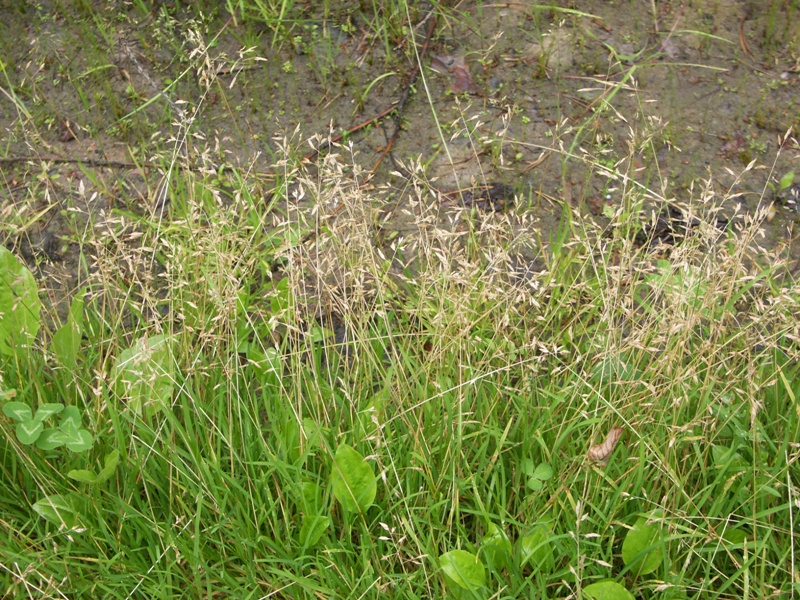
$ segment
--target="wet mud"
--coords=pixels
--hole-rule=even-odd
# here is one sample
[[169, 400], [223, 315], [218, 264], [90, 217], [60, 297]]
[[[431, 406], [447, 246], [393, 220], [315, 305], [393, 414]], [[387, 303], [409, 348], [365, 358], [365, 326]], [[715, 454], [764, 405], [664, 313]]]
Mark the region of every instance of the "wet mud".
[[[170, 219], [170, 194], [177, 173], [186, 172], [217, 182], [223, 200], [237, 171], [247, 178], [248, 189], [272, 211], [319, 198], [293, 198], [281, 177], [288, 161], [313, 171], [332, 152], [323, 141], [337, 135], [342, 172], [367, 188], [377, 215], [376, 243], [417, 235], [419, 210], [432, 210], [439, 226], [467, 232], [478, 219], [509, 230], [509, 239], [526, 240], [510, 250], [522, 263], [533, 264], [556, 231], [565, 205], [605, 229], [630, 195], [641, 199], [631, 216], [645, 233], [663, 222], [698, 219], [735, 228], [744, 218], [767, 215], [760, 244], [797, 262], [800, 254], [794, 227], [800, 214], [791, 173], [799, 170], [796, 136], [800, 127], [800, 11], [793, 2], [747, 0], [570, 2], [561, 0], [543, 8], [530, 2], [464, 2], [440, 11], [419, 2], [406, 17], [374, 13], [355, 2], [343, 2], [328, 11], [298, 1], [283, 25], [231, 18], [218, 3], [203, 7], [175, 2], [2, 4], [0, 14], [4, 78], [0, 100], [0, 238], [35, 270], [54, 306], [82, 286], [97, 269], [137, 270], [120, 258], [148, 250], [137, 247], [138, 218]], [[426, 185], [428, 207], [411, 207], [408, 194], [415, 185]], [[316, 207], [335, 217], [335, 201]], [[97, 244], [105, 248], [105, 263], [99, 266]]]

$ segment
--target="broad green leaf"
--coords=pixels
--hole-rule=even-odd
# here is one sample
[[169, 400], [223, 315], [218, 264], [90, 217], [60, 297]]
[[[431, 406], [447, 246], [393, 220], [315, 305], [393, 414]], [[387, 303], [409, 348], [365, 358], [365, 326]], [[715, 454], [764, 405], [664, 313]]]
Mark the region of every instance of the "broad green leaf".
[[747, 541], [748, 537], [748, 533], [740, 529], [725, 529], [721, 537], [723, 542], [730, 546], [739, 547]]
[[538, 491], [542, 489], [544, 484], [541, 480], [535, 477], [531, 477], [527, 482], [527, 486], [534, 491]]
[[22, 402], [17, 402], [15, 401], [6, 403], [3, 407], [3, 413], [10, 418], [16, 421], [21, 422], [32, 421], [32, 410], [28, 405]]
[[289, 288], [289, 283], [288, 278], [283, 278], [274, 285], [274, 293], [271, 298], [271, 305], [272, 313], [277, 315], [291, 307], [293, 296]]
[[55, 449], [67, 443], [68, 438], [60, 428], [51, 427], [44, 430], [36, 443], [37, 448], [48, 451]]
[[41, 303], [38, 296], [38, 290], [36, 282], [31, 272], [8, 250], [0, 245], [0, 353], [11, 355], [16, 347], [29, 345], [35, 338], [39, 330]]
[[317, 514], [321, 512], [322, 506], [323, 490], [319, 485], [313, 482], [304, 482], [301, 486], [301, 490], [303, 502], [303, 511], [307, 514]]
[[540, 525], [535, 528], [532, 533], [524, 537], [519, 541], [520, 555], [520, 566], [523, 566], [530, 561], [531, 566], [540, 571], [549, 572], [552, 568], [554, 564], [554, 559], [553, 554], [549, 540], [551, 533], [547, 527]]
[[665, 589], [662, 589], [666, 586], [658, 586], [662, 588], [660, 600], [688, 600], [688, 596], [685, 590], [686, 586], [686, 582], [681, 580], [680, 577], [675, 577], [676, 583], [674, 583]]
[[790, 171], [785, 173], [780, 180], [779, 191], [782, 191], [790, 187], [794, 182], [795, 175], [794, 171]]
[[43, 430], [43, 426], [41, 422], [42, 421], [33, 420], [22, 422], [17, 424], [16, 429], [16, 434], [21, 444], [30, 445], [37, 441]]
[[257, 376], [263, 377], [268, 373], [280, 376], [283, 372], [282, 356], [279, 350], [274, 347], [269, 347], [262, 353], [255, 344], [251, 344], [247, 352], [248, 358]]
[[650, 548], [659, 541], [660, 527], [655, 523], [648, 524], [648, 517], [640, 517], [627, 533], [622, 546], [622, 558], [625, 565], [629, 567], [634, 574], [641, 575], [652, 573], [662, 564], [664, 556], [663, 546], [659, 544]]
[[334, 337], [334, 333], [326, 328], [319, 326], [314, 326], [309, 329], [307, 335], [312, 343], [319, 343]]
[[75, 366], [80, 346], [83, 330], [83, 316], [84, 302], [82, 298], [83, 290], [73, 299], [67, 320], [56, 332], [53, 336], [52, 343], [52, 349], [61, 365], [71, 369]]
[[137, 414], [149, 417], [170, 406], [174, 384], [174, 360], [172, 352], [172, 338], [165, 335], [139, 338], [132, 346], [119, 354], [112, 370], [112, 380], [119, 395], [127, 400], [129, 408]]
[[60, 527], [62, 526], [72, 530], [77, 521], [77, 514], [67, 498], [57, 494], [43, 498], [35, 503], [33, 506], [34, 511], [51, 523]]
[[300, 461], [305, 461], [305, 455], [301, 455], [300, 450], [300, 427], [296, 419], [290, 417], [279, 427], [278, 440], [282, 456], [286, 458], [290, 463], [296, 464]]
[[489, 567], [495, 570], [501, 570], [509, 566], [512, 549], [511, 543], [504, 530], [498, 527], [493, 523], [489, 523], [487, 532], [482, 541], [481, 550]]
[[274, 347], [270, 347], [265, 350], [264, 356], [265, 366], [266, 370], [271, 371], [277, 374], [281, 374], [283, 371], [282, 357], [279, 350]]
[[60, 403], [48, 403], [41, 406], [37, 410], [34, 419], [41, 422], [47, 419], [51, 416], [59, 413], [64, 410], [64, 405]]
[[309, 448], [322, 447], [323, 435], [328, 433], [329, 429], [319, 425], [313, 420], [308, 418], [304, 418], [302, 427], [305, 439]]
[[332, 487], [334, 496], [348, 512], [364, 512], [373, 504], [377, 491], [377, 481], [371, 466], [355, 449], [343, 443], [337, 448], [334, 458], [332, 477]]
[[97, 482], [97, 475], [93, 472], [89, 470], [70, 470], [67, 474], [68, 477], [80, 482], [85, 483], [93, 484]]
[[533, 476], [534, 470], [534, 465], [533, 461], [529, 458], [524, 458], [521, 463], [521, 469], [523, 473], [529, 477]]
[[484, 566], [477, 557], [469, 552], [462, 550], [454, 550], [444, 554], [439, 557], [439, 563], [444, 574], [449, 583], [463, 590], [471, 592], [475, 592], [484, 587], [486, 580]]
[[617, 582], [608, 580], [590, 584], [582, 589], [584, 597], [594, 600], [635, 600], [634, 596], [624, 587]]
[[69, 436], [66, 442], [66, 445], [68, 449], [76, 453], [81, 453], [87, 451], [92, 447], [94, 439], [90, 432], [85, 429], [80, 429], [73, 436]]
[[105, 459], [105, 467], [97, 474], [90, 470], [70, 470], [67, 475], [71, 478], [80, 482], [92, 484], [98, 484], [103, 482], [110, 478], [113, 474], [119, 461], [119, 452], [114, 449]]
[[299, 535], [299, 542], [303, 548], [310, 548], [314, 546], [324, 534], [330, 525], [330, 517], [321, 515], [309, 515], [304, 516], [303, 521]]
[[549, 464], [545, 463], [540, 463], [536, 468], [532, 476], [540, 480], [544, 481], [548, 480], [553, 477], [554, 473], [553, 469]]
[[253, 331], [252, 327], [246, 318], [241, 318], [237, 324], [236, 337], [237, 343], [236, 352], [240, 354], [248, 354], [250, 350], [251, 344], [249, 338]]
[[714, 445], [711, 447], [712, 457], [716, 467], [723, 470], [730, 468], [738, 469], [743, 468], [743, 461], [741, 456], [733, 447], [729, 448], [721, 445]]
[[[387, 401], [390, 396], [390, 392], [391, 384], [385, 385], [377, 391], [363, 409], [359, 410], [359, 423], [362, 429], [362, 434], [364, 438], [369, 438], [377, 435], [381, 420]], [[393, 375], [387, 375], [392, 380]]]
[[66, 406], [60, 417], [59, 428], [64, 432], [70, 434], [77, 431], [81, 428], [81, 411], [75, 406]]
[[104, 462], [104, 468], [97, 474], [96, 483], [101, 483], [113, 476], [120, 459], [120, 454], [118, 450], [114, 450], [107, 455]]

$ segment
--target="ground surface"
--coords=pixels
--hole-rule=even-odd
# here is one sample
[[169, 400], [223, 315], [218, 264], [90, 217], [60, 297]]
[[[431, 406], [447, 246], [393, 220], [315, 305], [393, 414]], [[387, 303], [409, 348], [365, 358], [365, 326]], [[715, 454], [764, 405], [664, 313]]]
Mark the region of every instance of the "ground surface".
[[508, 598], [736, 599], [789, 597], [800, 588], [796, 558], [800, 476], [800, 300], [797, 267], [798, 6], [795, 0], [510, 2], [323, 2], [276, 0], [90, 2], [0, 3], [0, 243], [0, 314], [0, 596], [47, 598], [437, 598], [445, 595]]
[[[270, 195], [283, 140], [297, 159], [309, 152], [308, 138], [340, 132], [378, 116], [400, 100], [415, 66], [405, 37], [378, 29], [382, 19], [415, 29], [422, 68], [406, 103], [391, 155], [375, 167], [395, 129], [395, 113], [348, 136], [353, 151], [345, 167], [361, 166], [360, 180], [370, 175], [381, 240], [413, 235], [407, 203], [408, 173], [396, 167], [418, 165], [431, 185], [438, 221], [465, 228], [457, 191], [501, 183], [512, 187], [518, 202], [497, 219], [512, 232], [530, 232], [519, 251], [530, 261], [555, 232], [563, 199], [604, 225], [629, 185], [642, 186], [643, 212], [631, 216], [644, 222], [661, 201], [676, 202], [705, 217], [713, 209], [734, 220], [780, 201], [761, 243], [797, 256], [792, 230], [797, 205], [771, 187], [796, 166], [796, 144], [791, 138], [798, 128], [798, 9], [788, 2], [556, 2], [557, 8], [542, 8], [533, 3], [462, 3], [432, 24], [428, 6], [420, 5], [411, 17], [364, 12], [353, 2], [324, 11], [299, 2], [284, 25], [232, 21], [224, 10], [208, 13], [176, 3], [102, 5], [5, 5], [0, 15], [3, 30], [0, 56], [5, 67], [0, 128], [3, 132], [0, 237], [44, 276], [53, 301], [79, 286], [93, 259], [80, 258], [89, 231], [122, 240], [136, 232], [119, 214], [164, 212], [164, 184], [170, 164], [223, 174], [225, 165], [242, 170], [257, 194]], [[292, 202], [291, 191], [278, 187], [279, 206]], [[629, 176], [628, 182], [608, 177], [607, 168]], [[427, 48], [422, 46], [430, 25], [435, 25]], [[509, 191], [501, 201], [508, 208], [514, 196]], [[335, 200], [318, 210], [336, 212]]]

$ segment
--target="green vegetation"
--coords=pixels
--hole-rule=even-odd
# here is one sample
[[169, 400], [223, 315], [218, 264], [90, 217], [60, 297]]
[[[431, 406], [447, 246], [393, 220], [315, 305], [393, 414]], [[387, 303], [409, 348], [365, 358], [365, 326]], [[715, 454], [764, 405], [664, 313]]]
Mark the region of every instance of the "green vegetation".
[[[528, 281], [514, 280], [489, 257], [504, 244], [487, 238], [472, 258], [442, 235], [429, 241], [429, 261], [415, 260], [414, 272], [391, 277], [389, 261], [374, 251], [360, 221], [344, 219], [315, 233], [316, 257], [293, 235], [299, 224], [289, 220], [276, 229], [255, 229], [244, 222], [254, 205], [216, 207], [202, 199], [215, 188], [210, 180], [186, 185], [168, 226], [154, 221], [143, 236], [163, 267], [167, 316], [122, 327], [116, 311], [144, 314], [132, 293], [113, 313], [92, 288], [55, 335], [24, 336], [41, 325], [30, 306], [35, 305], [28, 269], [7, 258], [1, 279], [5, 333], [13, 339], [3, 361], [3, 479], [5, 591], [13, 595], [34, 589], [73, 596], [267, 595], [436, 597], [448, 590], [457, 597], [563, 595], [583, 589], [588, 598], [683, 597], [790, 589], [797, 486], [798, 409], [796, 289], [787, 286], [778, 263], [757, 268], [746, 261], [746, 231], [717, 243], [697, 233], [656, 264], [624, 240], [591, 239], [577, 221], [564, 221], [565, 242], [551, 246], [546, 269]], [[66, 453], [18, 434], [24, 422], [41, 423], [66, 404], [94, 437], [82, 454]], [[604, 468], [588, 460], [586, 451], [616, 425], [626, 432]], [[344, 183], [340, 172], [318, 184], [298, 171], [295, 182], [317, 199]], [[367, 211], [369, 198], [350, 186], [349, 211]], [[75, 330], [80, 350], [65, 352], [64, 326]], [[286, 256], [278, 275], [263, 268]]]
[[[616, 186], [620, 210], [606, 210], [602, 229], [567, 200], [556, 200], [561, 216], [555, 231], [513, 230], [505, 215], [468, 209], [470, 227], [455, 232], [434, 218], [438, 206], [422, 173], [410, 174], [408, 233], [385, 239], [378, 235], [385, 200], [367, 186], [350, 149], [333, 143], [315, 160], [301, 160], [300, 145], [279, 139], [270, 174], [214, 163], [213, 141], [199, 139], [170, 153], [155, 136], [153, 154], [162, 175], [146, 209], [119, 200], [95, 222], [69, 207], [80, 275], [60, 310], [46, 275], [0, 246], [0, 593], [3, 597], [136, 598], [586, 598], [595, 600], [788, 597], [800, 592], [795, 553], [800, 502], [800, 294], [785, 252], [764, 250], [756, 243], [768, 211], [761, 211], [724, 231], [702, 218], [667, 245], [635, 244], [647, 189], [599, 137], [582, 159]], [[264, 22], [279, 46], [293, 37], [292, 2], [228, 0], [227, 7], [238, 20]], [[393, 48], [412, 14], [402, 1], [375, 7], [375, 39]], [[662, 139], [632, 129], [630, 147], [653, 155]], [[108, 186], [88, 163], [80, 169], [99, 189]], [[154, 107], [144, 104], [125, 115], [146, 121]], [[565, 165], [580, 148], [577, 136], [561, 153]], [[710, 215], [718, 208], [705, 196], [691, 199]], [[192, 119], [185, 119], [178, 140], [192, 139]], [[3, 232], [30, 228], [24, 214]], [[575, 130], [590, 139], [591, 114]], [[779, 181], [781, 192], [793, 186], [794, 170]], [[609, 105], [628, 78], [606, 94]], [[50, 175], [43, 168], [37, 185], [47, 186]]]

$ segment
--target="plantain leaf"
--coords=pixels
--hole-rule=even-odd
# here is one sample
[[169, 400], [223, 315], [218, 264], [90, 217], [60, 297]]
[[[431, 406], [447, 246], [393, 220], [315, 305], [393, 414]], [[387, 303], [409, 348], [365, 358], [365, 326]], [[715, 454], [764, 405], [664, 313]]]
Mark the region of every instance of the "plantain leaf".
[[69, 314], [67, 320], [56, 332], [53, 336], [52, 343], [52, 349], [61, 365], [70, 369], [74, 368], [76, 363], [83, 332], [83, 316], [84, 302], [82, 298], [83, 290], [72, 301]]
[[68, 477], [83, 483], [98, 484], [103, 482], [110, 478], [113, 474], [119, 461], [119, 451], [113, 450], [105, 459], [105, 467], [97, 474], [90, 470], [72, 470], [67, 473]]
[[[464, 550], [453, 550], [439, 556], [439, 562], [449, 587], [470, 592], [474, 595], [485, 586], [486, 580], [484, 566], [476, 556]], [[456, 593], [455, 595], [462, 596], [462, 594]]]
[[371, 465], [355, 449], [343, 443], [337, 448], [334, 458], [332, 477], [332, 487], [334, 496], [347, 512], [364, 512], [373, 504], [377, 491], [377, 482]]
[[41, 499], [34, 504], [32, 509], [49, 522], [60, 527], [65, 527], [71, 530], [75, 525], [77, 521], [77, 514], [69, 499], [60, 495], [56, 494]]
[[554, 564], [554, 559], [552, 550], [550, 546], [549, 540], [551, 533], [549, 529], [543, 525], [539, 525], [534, 529], [532, 533], [521, 538], [519, 542], [521, 560], [520, 561], [520, 566], [524, 566], [528, 561], [534, 568], [544, 572], [549, 572], [552, 568]]
[[127, 400], [129, 407], [138, 415], [145, 414], [148, 418], [168, 407], [171, 402], [174, 384], [174, 361], [172, 349], [173, 338], [165, 335], [139, 338], [132, 346], [119, 354], [112, 370], [112, 380], [119, 395]]
[[590, 584], [582, 589], [584, 597], [593, 600], [635, 600], [633, 595], [624, 587], [615, 581], [608, 580]]
[[8, 355], [12, 354], [17, 347], [30, 345], [36, 337], [40, 326], [40, 318], [41, 302], [38, 296], [38, 288], [33, 275], [6, 247], [0, 246], [0, 353]]
[[307, 514], [317, 514], [321, 512], [323, 500], [323, 490], [316, 482], [305, 482], [301, 484], [301, 492], [303, 504], [303, 512]]
[[482, 541], [481, 550], [489, 567], [494, 570], [500, 570], [508, 567], [510, 562], [512, 549], [511, 543], [504, 530], [500, 528], [493, 523], [489, 523], [487, 532]]
[[331, 520], [328, 516], [318, 515], [305, 515], [303, 521], [299, 535], [299, 541], [302, 547], [306, 549], [314, 547], [327, 530], [330, 525]]
[[656, 523], [648, 524], [648, 517], [640, 517], [627, 533], [622, 546], [622, 558], [625, 565], [629, 567], [634, 574], [643, 575], [654, 572], [662, 564], [664, 557], [663, 545], [658, 544], [660, 528]]
[[107, 455], [104, 462], [104, 468], [97, 474], [96, 483], [101, 483], [109, 479], [115, 473], [120, 458], [120, 454], [118, 450], [114, 450]]
[[68, 477], [75, 480], [83, 483], [87, 483], [92, 484], [97, 482], [97, 475], [93, 472], [89, 470], [70, 470], [67, 474]]
[[779, 191], [783, 192], [782, 191], [790, 187], [794, 182], [795, 175], [794, 171], [790, 171], [785, 173], [780, 180], [779, 187]]

